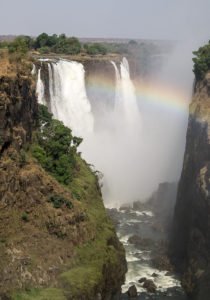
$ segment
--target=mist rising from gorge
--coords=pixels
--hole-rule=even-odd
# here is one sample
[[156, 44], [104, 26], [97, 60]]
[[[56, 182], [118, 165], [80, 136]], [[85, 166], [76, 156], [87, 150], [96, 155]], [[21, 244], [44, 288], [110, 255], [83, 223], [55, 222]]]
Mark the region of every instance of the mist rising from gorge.
[[[150, 78], [145, 79], [143, 78], [135, 82], [135, 94], [138, 107], [139, 118], [132, 130], [127, 124], [122, 125], [123, 115], [118, 112], [112, 113], [104, 107], [102, 111], [97, 111], [102, 120], [103, 128], [99, 130], [95, 127], [95, 132], [84, 141], [82, 146], [83, 156], [94, 165], [96, 169], [102, 172], [104, 176], [102, 181], [103, 185], [102, 190], [106, 206], [118, 206], [124, 203], [130, 203], [137, 200], [145, 201], [157, 188], [160, 182], [178, 182], [181, 173], [185, 144], [186, 132], [188, 116], [188, 107], [191, 97], [193, 83], [192, 62], [192, 51], [196, 49], [196, 45], [186, 44], [179, 43], [175, 46], [172, 52], [164, 57], [161, 68], [153, 73], [156, 74]], [[129, 93], [126, 100], [129, 104]]]
[[[158, 66], [151, 64], [146, 65], [148, 75], [135, 77], [132, 73], [132, 69], [129, 65], [129, 59], [124, 58], [121, 62], [106, 61], [114, 75], [112, 85], [108, 85], [105, 78], [102, 82], [97, 82], [97, 78], [93, 78], [93, 87], [89, 94], [85, 74], [85, 67], [80, 63], [61, 60], [57, 62], [48, 61], [50, 103], [50, 109], [55, 117], [63, 121], [65, 125], [73, 129], [73, 133], [84, 138], [79, 150], [86, 161], [103, 174], [101, 182], [104, 201], [106, 206], [117, 207], [125, 203], [131, 203], [136, 200], [145, 201], [157, 188], [161, 182], [178, 182], [181, 173], [185, 144], [188, 113], [188, 106], [191, 98], [193, 82], [192, 63], [192, 51], [198, 47], [194, 44], [177, 43], [171, 51], [159, 53], [161, 62]], [[45, 104], [43, 100], [43, 89], [39, 70], [38, 83], [40, 99]], [[143, 67], [144, 61], [139, 58], [139, 68]]]

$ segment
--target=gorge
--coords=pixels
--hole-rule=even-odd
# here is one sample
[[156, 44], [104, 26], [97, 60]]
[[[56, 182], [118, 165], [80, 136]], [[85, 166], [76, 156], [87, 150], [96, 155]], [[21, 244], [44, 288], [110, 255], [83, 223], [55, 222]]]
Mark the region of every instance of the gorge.
[[[156, 175], [152, 184], [147, 183], [152, 174], [142, 174], [141, 164], [145, 173], [145, 160], [147, 160], [149, 169], [151, 165], [150, 159], [154, 159], [153, 163], [162, 157], [165, 143], [160, 148], [154, 132], [149, 140], [147, 129], [143, 123], [141, 107], [141, 98], [138, 94], [138, 85], [135, 85], [135, 78], [130, 73], [128, 60], [124, 57], [119, 61], [115, 62], [111, 60], [106, 61], [106, 67], [104, 72], [104, 60], [100, 68], [100, 62], [97, 62], [97, 68], [98, 76], [102, 78], [103, 83], [91, 74], [93, 67], [81, 64], [81, 62], [71, 61], [54, 57], [49, 59], [48, 58], [40, 59], [36, 66], [36, 74], [38, 74], [37, 89], [39, 102], [48, 106], [48, 110], [53, 113], [54, 117], [59, 119], [72, 129], [74, 133], [84, 139], [80, 147], [83, 157], [103, 173], [102, 186], [103, 197], [107, 207], [119, 207], [129, 202], [131, 206], [134, 201], [146, 201], [161, 181], [166, 181], [169, 177], [167, 172], [161, 180], [160, 174]], [[152, 278], [157, 285], [156, 299], [186, 299], [176, 276], [167, 274], [167, 269], [161, 271], [151, 266], [152, 256], [149, 249], [138, 250], [134, 247], [129, 246], [129, 237], [136, 232], [159, 243], [164, 237], [156, 232], [152, 228], [154, 221], [152, 212], [147, 212], [136, 209], [138, 211], [122, 211], [117, 214], [117, 221], [121, 226], [117, 226], [118, 234], [127, 251], [128, 271], [126, 284], [123, 289], [125, 293], [134, 282], [142, 300], [144, 288], [137, 281], [142, 277]], [[181, 117], [182, 123], [173, 131], [173, 125], [179, 117], [170, 111], [171, 127], [165, 137], [168, 144], [170, 138], [174, 139], [175, 134], [180, 134], [179, 129], [183, 129], [183, 122], [186, 122], [187, 111], [186, 111], [187, 104], [183, 104]], [[162, 124], [158, 126], [161, 134], [165, 134], [164, 122], [169, 124], [168, 119], [162, 120]], [[149, 157], [147, 151], [151, 148], [158, 148], [153, 158]], [[107, 77], [112, 77], [112, 83], [107, 87]], [[153, 299], [153, 295], [145, 294], [146, 299]], [[101, 86], [102, 84], [104, 93], [100, 100]], [[173, 155], [169, 149], [164, 149], [168, 155]], [[143, 192], [145, 182], [148, 191]], [[151, 274], [156, 274], [158, 278], [153, 278]], [[146, 175], [146, 179], [142, 179], [142, 175]], [[154, 121], [151, 128], [154, 130]], [[160, 114], [162, 109], [158, 107]], [[133, 269], [139, 269], [136, 273]], [[161, 120], [158, 116], [157, 122]], [[133, 159], [128, 159], [128, 155]], [[165, 162], [164, 167], [168, 167]]]
[[[4, 55], [0, 60], [0, 102], [1, 123], [0, 128], [0, 161], [1, 199], [0, 254], [3, 259], [0, 265], [0, 298], [16, 300], [49, 300], [80, 299], [101, 300], [136, 299], [209, 300], [209, 236], [208, 232], [209, 216], [208, 140], [209, 106], [209, 73], [205, 71], [204, 78], [196, 78], [187, 129], [188, 106], [191, 96], [192, 78], [188, 64], [177, 67], [178, 54], [183, 54], [183, 48], [175, 47], [175, 52], [163, 45], [148, 55], [147, 60], [140, 60], [138, 55], [72, 56], [53, 55], [34, 56], [19, 63]], [[186, 130], [187, 134], [184, 156]], [[182, 81], [187, 77], [187, 82]]]

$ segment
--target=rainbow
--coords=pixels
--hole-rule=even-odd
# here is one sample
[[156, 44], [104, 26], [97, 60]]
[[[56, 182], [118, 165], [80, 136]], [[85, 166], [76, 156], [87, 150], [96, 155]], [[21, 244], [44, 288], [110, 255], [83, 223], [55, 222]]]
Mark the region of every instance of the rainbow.
[[[169, 110], [174, 112], [181, 113], [185, 113], [188, 111], [189, 101], [189, 96], [183, 91], [179, 91], [173, 88], [168, 86], [164, 86], [157, 82], [149, 83], [141, 81], [134, 81], [135, 91], [140, 105], [145, 105], [144, 104], [161, 109]], [[94, 89], [99, 92], [105, 94], [105, 93], [114, 94], [115, 92], [115, 83], [110, 79], [103, 78], [94, 76], [91, 76], [88, 81], [87, 86]]]

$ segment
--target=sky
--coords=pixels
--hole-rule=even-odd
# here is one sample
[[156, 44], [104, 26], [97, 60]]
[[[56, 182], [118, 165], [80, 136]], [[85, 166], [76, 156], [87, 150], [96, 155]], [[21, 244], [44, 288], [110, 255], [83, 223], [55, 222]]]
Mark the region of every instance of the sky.
[[105, 0], [17, 0], [0, 0], [0, 35], [9, 34], [25, 34], [34, 36], [46, 31], [48, 34], [57, 33], [65, 33], [69, 36], [85, 37], [124, 38], [136, 38], [182, 40], [201, 40], [208, 39], [210, 35], [210, 0]]

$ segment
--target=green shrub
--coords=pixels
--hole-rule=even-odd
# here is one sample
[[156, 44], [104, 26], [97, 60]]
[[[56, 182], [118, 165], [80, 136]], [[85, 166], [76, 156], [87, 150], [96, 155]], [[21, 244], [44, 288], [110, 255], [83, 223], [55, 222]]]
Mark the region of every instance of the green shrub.
[[44, 46], [45, 47], [41, 47], [39, 50], [40, 53], [42, 54], [46, 54], [50, 53], [50, 47]]
[[9, 53], [18, 53], [16, 52], [23, 54], [21, 55], [25, 55], [28, 52], [30, 48], [32, 43], [32, 39], [30, 37], [26, 36], [18, 36], [13, 42], [9, 43], [8, 42], [8, 47]]
[[94, 43], [92, 44], [85, 44], [84, 47], [85, 51], [86, 49], [87, 54], [91, 55], [95, 55], [100, 54], [105, 55], [107, 52], [107, 47], [106, 49], [105, 45], [98, 43]]
[[198, 51], [194, 51], [193, 53], [195, 56], [193, 59], [194, 64], [193, 71], [196, 77], [196, 79], [203, 79], [207, 71], [210, 70], [210, 41], [208, 44], [204, 46], [199, 48]]
[[83, 139], [76, 137], [72, 136], [71, 130], [63, 125], [63, 123], [57, 120], [53, 119], [51, 114], [47, 111], [47, 107], [40, 105], [39, 108], [39, 130], [36, 136], [36, 142], [32, 146], [32, 152], [33, 156], [37, 159], [43, 168], [50, 173], [61, 183], [67, 185], [71, 182], [73, 178], [76, 165], [76, 158], [77, 148]]
[[27, 213], [25, 212], [24, 212], [21, 217], [22, 220], [26, 222], [30, 221], [29, 220], [29, 217]]
[[59, 195], [54, 195], [56, 194], [52, 195], [49, 198], [49, 202], [51, 202], [52, 203], [54, 208], [62, 208], [60, 207], [65, 206], [69, 209], [73, 208], [73, 204], [71, 203], [72, 202], [66, 199], [63, 196]]
[[27, 160], [26, 159], [26, 153], [22, 148], [20, 151], [20, 157], [19, 162], [20, 160], [20, 166], [24, 166], [25, 165]]

